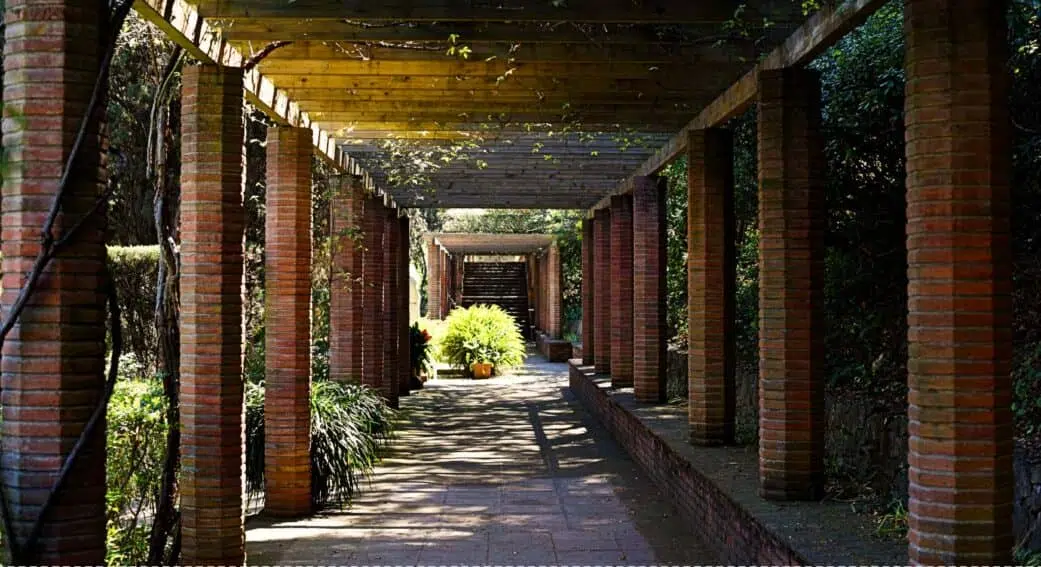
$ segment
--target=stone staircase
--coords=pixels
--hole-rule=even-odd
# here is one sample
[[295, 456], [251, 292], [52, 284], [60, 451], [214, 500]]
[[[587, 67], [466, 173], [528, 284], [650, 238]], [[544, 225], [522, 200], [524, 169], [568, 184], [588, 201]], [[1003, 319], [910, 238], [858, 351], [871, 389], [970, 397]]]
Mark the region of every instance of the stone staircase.
[[462, 306], [467, 307], [477, 304], [498, 305], [514, 317], [525, 340], [531, 341], [533, 337], [529, 305], [527, 274], [527, 264], [522, 262], [503, 262], [499, 263], [467, 262], [464, 266], [464, 274]]

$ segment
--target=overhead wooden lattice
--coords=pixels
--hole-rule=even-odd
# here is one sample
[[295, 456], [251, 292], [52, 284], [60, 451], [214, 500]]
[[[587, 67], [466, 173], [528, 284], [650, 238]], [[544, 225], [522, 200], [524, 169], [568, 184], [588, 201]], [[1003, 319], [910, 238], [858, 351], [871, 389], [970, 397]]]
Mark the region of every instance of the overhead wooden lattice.
[[[191, 0], [207, 23], [244, 54], [267, 53], [257, 68], [316, 124], [342, 143], [345, 151], [366, 165], [373, 177], [401, 206], [428, 207], [588, 208], [608, 194], [710, 102], [754, 66], [757, 56], [772, 49], [804, 21], [801, 2], [790, 0], [383, 0]], [[402, 152], [431, 152], [433, 158], [420, 175], [402, 176]]]
[[472, 233], [435, 233], [427, 236], [432, 239], [452, 255], [492, 255], [499, 256], [522, 255], [533, 253], [541, 250], [552, 244], [554, 240], [554, 236], [546, 234], [494, 234]]

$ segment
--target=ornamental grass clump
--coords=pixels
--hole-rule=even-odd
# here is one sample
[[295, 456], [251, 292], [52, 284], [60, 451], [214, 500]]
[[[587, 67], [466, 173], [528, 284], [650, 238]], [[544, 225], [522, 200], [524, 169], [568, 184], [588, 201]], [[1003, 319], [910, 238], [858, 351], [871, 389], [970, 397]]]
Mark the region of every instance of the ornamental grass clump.
[[[379, 393], [369, 387], [326, 380], [314, 380], [311, 385], [311, 448], [312, 504], [316, 510], [332, 504], [344, 504], [350, 500], [358, 489], [361, 480], [372, 471], [393, 434], [394, 411], [386, 405]], [[263, 492], [264, 485], [264, 383], [248, 383], [246, 394], [246, 472], [248, 489], [252, 492]]]
[[471, 372], [471, 366], [476, 363], [489, 363], [493, 365], [495, 373], [500, 375], [502, 371], [522, 364], [526, 353], [525, 344], [515, 319], [498, 305], [475, 305], [468, 308], [458, 308], [452, 311], [446, 321], [446, 332], [438, 342], [439, 359], [447, 363], [462, 369], [466, 372]]

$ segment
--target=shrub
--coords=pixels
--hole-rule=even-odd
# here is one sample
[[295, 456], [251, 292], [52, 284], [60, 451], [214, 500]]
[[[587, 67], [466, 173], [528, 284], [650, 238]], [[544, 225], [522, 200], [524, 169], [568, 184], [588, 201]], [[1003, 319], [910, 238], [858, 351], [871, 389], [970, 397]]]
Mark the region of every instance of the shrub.
[[[377, 392], [368, 387], [325, 380], [315, 380], [311, 386], [311, 449], [312, 503], [316, 510], [335, 502], [342, 504], [349, 500], [358, 489], [361, 479], [371, 472], [381, 452], [392, 436], [394, 412], [385, 403]], [[264, 488], [264, 405], [265, 393], [263, 383], [246, 383], [246, 470], [247, 488], [252, 492], [262, 492]]]
[[158, 349], [158, 339], [154, 321], [156, 288], [158, 275], [159, 246], [135, 246], [129, 247], [113, 246], [108, 248], [108, 257], [109, 265], [119, 299], [121, 309], [124, 343], [124, 352], [133, 353], [146, 368], [154, 370]]
[[478, 362], [492, 363], [497, 371], [522, 364], [526, 351], [524, 342], [514, 318], [498, 306], [476, 305], [469, 308], [454, 309], [446, 320], [447, 328], [438, 345], [441, 360], [469, 372], [471, 364]]
[[151, 527], [151, 514], [159, 497], [166, 453], [166, 400], [160, 379], [139, 377], [140, 366], [133, 363], [128, 355], [123, 358], [126, 364], [121, 364], [121, 375], [109, 404], [107, 415], [107, 493], [106, 504], [108, 528], [107, 564], [140, 564], [147, 561], [148, 539]]

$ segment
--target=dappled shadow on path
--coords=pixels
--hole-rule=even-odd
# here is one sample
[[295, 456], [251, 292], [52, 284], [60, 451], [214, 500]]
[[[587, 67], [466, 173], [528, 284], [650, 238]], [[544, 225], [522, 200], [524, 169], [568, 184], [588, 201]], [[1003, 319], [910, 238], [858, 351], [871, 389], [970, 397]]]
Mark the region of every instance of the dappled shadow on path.
[[248, 551], [250, 564], [360, 564], [413, 565], [537, 564], [544, 565], [594, 564], [705, 563], [713, 559], [689, 532], [685, 523], [615, 443], [609, 439], [571, 398], [567, 388], [566, 365], [545, 363], [534, 357], [512, 375], [481, 381], [454, 379], [432, 381], [402, 403], [405, 421], [393, 449], [349, 509], [298, 521], [252, 520], [248, 527]]

